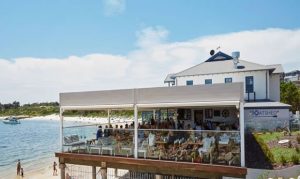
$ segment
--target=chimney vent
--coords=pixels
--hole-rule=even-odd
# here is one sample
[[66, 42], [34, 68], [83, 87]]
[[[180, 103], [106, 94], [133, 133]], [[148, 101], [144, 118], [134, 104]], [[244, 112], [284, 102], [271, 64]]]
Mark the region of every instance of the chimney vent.
[[239, 62], [240, 52], [238, 51], [234, 52], [232, 52], [232, 54], [234, 66], [235, 69], [238, 69], [238, 67], [237, 67]]

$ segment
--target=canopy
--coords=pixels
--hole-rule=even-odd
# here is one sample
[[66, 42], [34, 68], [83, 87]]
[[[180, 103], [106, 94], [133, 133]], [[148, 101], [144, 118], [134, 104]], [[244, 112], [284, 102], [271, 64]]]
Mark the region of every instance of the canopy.
[[60, 93], [60, 104], [62, 109], [69, 110], [81, 110], [111, 109], [124, 109], [128, 108], [132, 109], [135, 104], [139, 108], [146, 108], [192, 106], [213, 106], [236, 105], [244, 101], [243, 96], [243, 83], [227, 83], [225, 84], [199, 85], [189, 86], [158, 87], [150, 88], [127, 89], [80, 92]]

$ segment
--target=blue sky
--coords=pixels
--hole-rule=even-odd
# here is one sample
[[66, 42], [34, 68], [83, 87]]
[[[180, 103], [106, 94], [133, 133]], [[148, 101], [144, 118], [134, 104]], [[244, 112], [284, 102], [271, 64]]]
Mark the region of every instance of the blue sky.
[[4, 58], [8, 59], [27, 56], [45, 58], [54, 57], [58, 58], [72, 55], [76, 55], [80, 56], [93, 53], [127, 54], [130, 51], [137, 48], [136, 41], [136, 32], [149, 26], [161, 26], [169, 30], [169, 35], [167, 40], [171, 42], [182, 41], [204, 36], [249, 30], [253, 30], [269, 28], [277, 28], [294, 29], [300, 27], [300, 1], [294, 0], [281, 1], [277, 0], [268, 1], [254, 0], [249, 1], [207, 0], [208, 1], [193, 0], [187, 1], [163, 0], [132, 0], [128, 1], [122, 0], [114, 0], [123, 3], [122, 9], [111, 9], [118, 12], [107, 13], [107, 7], [104, 0], [28, 0], [24, 1], [16, 0], [0, 0], [0, 58]]
[[200, 63], [209, 58], [209, 51], [221, 45], [221, 51], [229, 54], [233, 51], [241, 51], [241, 59], [262, 64], [282, 64], [286, 71], [300, 69], [300, 57], [298, 53], [300, 48], [300, 1], [292, 0], [281, 1], [277, 0], [253, 0], [249, 1], [223, 0], [113, 0], [0, 0], [0, 102], [4, 103], [16, 100], [22, 103], [48, 101], [58, 101], [58, 94], [62, 92], [161, 86], [166, 75], [170, 73], [175, 73]]

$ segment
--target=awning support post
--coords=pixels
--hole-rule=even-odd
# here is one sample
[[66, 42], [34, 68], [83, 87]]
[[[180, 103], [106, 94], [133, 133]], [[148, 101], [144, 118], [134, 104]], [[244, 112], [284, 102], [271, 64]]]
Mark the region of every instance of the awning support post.
[[[111, 125], [110, 116], [110, 109], [108, 109], [108, 125], [110, 126]], [[110, 127], [109, 126], [109, 128], [110, 128]]]
[[155, 120], [156, 116], [156, 111], [157, 110], [153, 109], [153, 120]]
[[134, 157], [137, 158], [138, 158], [138, 109], [136, 103], [134, 106]]
[[59, 113], [60, 121], [60, 142], [61, 152], [63, 152], [63, 113], [64, 111], [61, 107], [60, 109], [60, 115]]
[[243, 102], [240, 102], [239, 111], [240, 109], [239, 116], [240, 130], [241, 144], [240, 142], [241, 148], [241, 166], [244, 167], [245, 167], [245, 133], [244, 116], [244, 106]]

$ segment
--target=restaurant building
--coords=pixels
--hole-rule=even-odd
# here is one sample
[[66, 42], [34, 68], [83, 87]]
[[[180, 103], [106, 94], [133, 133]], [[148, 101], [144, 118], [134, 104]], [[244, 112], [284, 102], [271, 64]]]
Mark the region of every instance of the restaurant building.
[[[232, 57], [222, 52], [218, 52], [205, 61], [197, 65], [177, 73], [169, 74], [166, 78], [164, 82], [170, 86], [199, 85], [209, 85], [214, 84], [242, 82], [244, 85], [244, 90], [243, 94], [244, 98], [245, 118], [245, 124], [246, 130], [273, 130], [286, 124], [288, 124], [289, 116], [289, 111], [290, 105], [280, 103], [280, 82], [284, 72], [281, 64], [277, 64], [267, 65], [263, 65], [239, 59], [240, 53], [238, 52], [233, 52]], [[229, 120], [222, 115], [220, 123], [224, 119]], [[220, 114], [219, 109], [215, 114]], [[217, 117], [213, 116], [214, 119], [218, 119], [219, 115]]]
[[[55, 154], [59, 159], [62, 179], [74, 174], [65, 168], [66, 164], [90, 166], [91, 172], [90, 177], [94, 179], [99, 178], [111, 178], [108, 174], [108, 168], [116, 170], [121, 169], [128, 171], [128, 175], [120, 177], [127, 178], [220, 178], [225, 176], [230, 177], [245, 178], [247, 173], [245, 162], [245, 132], [249, 130], [273, 129], [284, 124], [289, 119], [289, 106], [278, 102], [280, 98], [279, 87], [280, 75], [283, 71], [281, 65], [262, 65], [240, 60], [235, 52], [232, 57], [221, 52], [218, 52], [202, 63], [181, 72], [168, 75], [165, 81], [169, 87], [161, 87], [115, 90], [60, 93], [61, 143], [61, 151]], [[100, 136], [95, 134], [97, 128], [91, 125], [79, 126], [65, 126], [63, 113], [74, 110], [89, 111], [106, 110], [108, 114], [107, 127], [103, 130]], [[110, 114], [114, 110], [133, 110], [134, 117], [132, 123], [122, 126], [117, 126], [112, 122]]]

